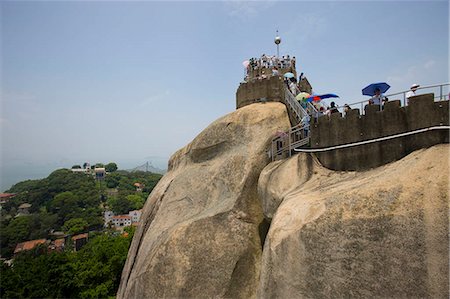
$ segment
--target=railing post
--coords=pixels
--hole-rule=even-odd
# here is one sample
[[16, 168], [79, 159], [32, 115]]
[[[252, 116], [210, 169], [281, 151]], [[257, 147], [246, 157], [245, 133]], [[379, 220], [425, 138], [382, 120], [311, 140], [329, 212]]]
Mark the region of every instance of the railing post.
[[288, 152], [289, 152], [288, 156], [291, 157], [291, 140], [292, 130], [290, 127], [288, 137]]
[[440, 88], [440, 101], [444, 100], [442, 99], [443, 91], [443, 86], [441, 83]]

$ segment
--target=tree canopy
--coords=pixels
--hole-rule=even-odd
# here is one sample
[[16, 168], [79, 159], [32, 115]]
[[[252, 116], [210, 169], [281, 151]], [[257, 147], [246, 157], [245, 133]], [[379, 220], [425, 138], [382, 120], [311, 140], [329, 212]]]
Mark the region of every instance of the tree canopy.
[[115, 295], [119, 286], [121, 273], [126, 259], [129, 246], [135, 230], [129, 227], [127, 236], [115, 234], [104, 234], [93, 237], [79, 252], [66, 251], [59, 253], [49, 253], [43, 246], [27, 252], [20, 253], [13, 262], [13, 267], [9, 267], [2, 262], [0, 266], [2, 275], [0, 277], [0, 298], [105, 298]]
[[111, 162], [105, 165], [105, 169], [106, 171], [111, 173], [112, 172], [116, 171], [118, 168], [117, 164], [113, 162]]

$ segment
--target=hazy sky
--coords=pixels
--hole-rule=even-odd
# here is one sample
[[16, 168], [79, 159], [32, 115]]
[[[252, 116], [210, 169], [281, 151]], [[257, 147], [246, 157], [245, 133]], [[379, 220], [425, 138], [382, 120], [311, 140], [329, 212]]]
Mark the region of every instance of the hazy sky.
[[449, 82], [449, 1], [398, 1], [308, 2], [304, 1], [250, 2], [187, 2], [113, 1], [79, 2], [1, 1], [1, 162], [3, 180], [8, 174], [8, 168], [22, 165], [62, 165], [70, 168], [71, 163], [116, 161], [120, 165], [144, 162], [148, 157], [163, 160], [190, 141], [211, 122], [235, 109], [235, 93], [244, 73], [242, 61], [250, 57], [277, 53], [273, 40], [277, 28], [282, 39], [280, 53], [297, 57], [297, 71], [305, 73], [317, 93], [335, 92], [341, 96], [340, 104], [364, 100], [360, 90], [370, 82], [386, 81], [392, 85], [391, 92], [406, 90], [413, 83], [424, 85]]

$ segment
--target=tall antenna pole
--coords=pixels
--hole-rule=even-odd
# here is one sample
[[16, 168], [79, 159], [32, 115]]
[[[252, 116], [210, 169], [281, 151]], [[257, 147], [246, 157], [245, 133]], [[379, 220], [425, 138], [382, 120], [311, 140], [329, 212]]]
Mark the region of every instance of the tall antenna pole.
[[278, 33], [278, 30], [276, 30], [276, 34], [277, 34], [274, 40], [274, 41], [277, 46], [277, 57], [279, 57], [279, 44], [281, 43], [281, 39]]

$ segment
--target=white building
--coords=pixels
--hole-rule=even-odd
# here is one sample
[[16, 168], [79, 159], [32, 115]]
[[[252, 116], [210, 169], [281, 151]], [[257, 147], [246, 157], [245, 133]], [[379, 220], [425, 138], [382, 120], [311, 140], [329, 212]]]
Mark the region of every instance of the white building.
[[130, 211], [129, 213], [130, 218], [131, 216], [132, 222], [139, 222], [140, 216], [141, 218], [142, 209], [138, 210]]
[[132, 223], [131, 217], [127, 215], [119, 215], [117, 216], [113, 216], [111, 220], [114, 226], [117, 227], [121, 227], [130, 226]]
[[107, 227], [109, 222], [111, 221], [113, 216], [114, 216], [114, 213], [111, 211], [108, 210], [104, 212], [104, 226]]
[[142, 213], [142, 209], [138, 210], [134, 210], [129, 212], [128, 215], [119, 215], [115, 216], [113, 212], [108, 210], [104, 212], [104, 226], [107, 227], [109, 223], [116, 227], [129, 226], [135, 223], [139, 222]]

